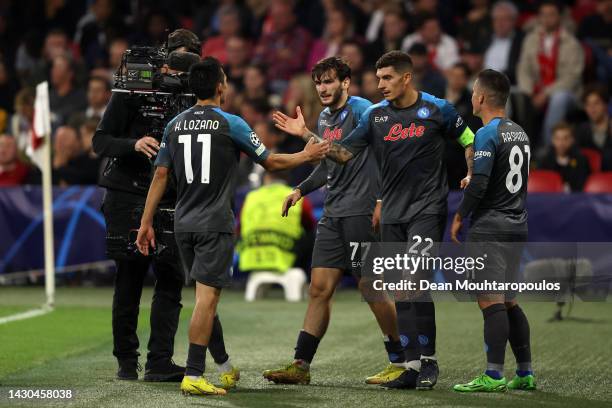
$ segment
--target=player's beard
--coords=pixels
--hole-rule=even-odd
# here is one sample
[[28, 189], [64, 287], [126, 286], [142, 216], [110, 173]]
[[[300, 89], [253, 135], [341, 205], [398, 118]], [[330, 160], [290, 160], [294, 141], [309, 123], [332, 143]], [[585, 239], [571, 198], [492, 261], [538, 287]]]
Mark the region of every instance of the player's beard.
[[331, 102], [327, 103], [322, 103], [322, 105], [326, 107], [335, 106], [341, 98], [342, 96], [342, 89], [341, 87], [337, 87], [339, 88], [332, 94], [332, 98]]

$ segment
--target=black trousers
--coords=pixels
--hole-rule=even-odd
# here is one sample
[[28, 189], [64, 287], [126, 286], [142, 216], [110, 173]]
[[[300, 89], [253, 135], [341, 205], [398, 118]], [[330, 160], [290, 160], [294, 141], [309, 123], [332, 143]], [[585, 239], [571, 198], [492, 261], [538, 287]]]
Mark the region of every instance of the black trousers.
[[[150, 325], [151, 331], [148, 344], [147, 365], [150, 366], [171, 360], [174, 350], [174, 338], [176, 334], [181, 307], [181, 293], [184, 280], [183, 272], [179, 262], [161, 261], [149, 258], [140, 257], [115, 259], [116, 267], [112, 313], [113, 343], [113, 354], [119, 360], [134, 360], [138, 358], [139, 340], [137, 334], [137, 328], [140, 302], [144, 280], [151, 265], [156, 278], [150, 316]], [[133, 227], [133, 211], [136, 206], [144, 205], [145, 197], [108, 190], [105, 196], [103, 207], [107, 228], [107, 235], [117, 236], [123, 234], [127, 234], [129, 229]]]

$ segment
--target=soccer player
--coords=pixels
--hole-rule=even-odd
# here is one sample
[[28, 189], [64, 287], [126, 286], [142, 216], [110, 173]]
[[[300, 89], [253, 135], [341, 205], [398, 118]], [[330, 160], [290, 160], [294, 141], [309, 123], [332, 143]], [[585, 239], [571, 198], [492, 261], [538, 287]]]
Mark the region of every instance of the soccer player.
[[[474, 85], [472, 100], [474, 114], [482, 119], [484, 126], [476, 133], [473, 179], [465, 191], [463, 200], [453, 220], [451, 234], [453, 241], [458, 242], [457, 236], [462, 227], [463, 218], [471, 214], [472, 221], [467, 241], [476, 248], [487, 248], [487, 262], [481, 278], [497, 282], [516, 281], [522, 245], [527, 239], [527, 213], [525, 205], [530, 157], [529, 138], [521, 127], [506, 117], [505, 108], [510, 89], [510, 82], [504, 74], [488, 68], [479, 74]], [[500, 293], [478, 293], [477, 298], [484, 320], [484, 336], [487, 359], [487, 370], [469, 383], [455, 385], [454, 390], [462, 392], [498, 392], [510, 389], [534, 390], [536, 386], [531, 365], [530, 332], [528, 320], [515, 298], [516, 294], [512, 292]], [[509, 340], [517, 365], [516, 376], [507, 384], [503, 374], [506, 344]]]
[[[379, 80], [378, 88], [382, 91], [385, 100], [368, 108], [362, 115], [357, 127], [339, 143], [333, 143], [327, 157], [342, 164], [359, 157], [359, 153], [370, 146], [379, 164], [381, 183], [381, 222], [382, 242], [407, 242], [412, 246], [417, 245], [424, 256], [430, 243], [439, 243], [442, 239], [446, 221], [448, 188], [444, 160], [444, 146], [446, 138], [455, 139], [465, 148], [469, 174], [461, 183], [464, 188], [470, 181], [473, 152], [473, 134], [451, 104], [426, 93], [417, 91], [412, 85], [412, 61], [408, 54], [398, 51], [392, 51], [385, 54], [376, 62], [376, 74]], [[436, 329], [435, 324], [435, 309], [429, 293], [423, 293], [419, 298], [409, 302], [396, 302], [399, 332], [406, 345], [405, 352], [407, 369], [395, 380], [380, 384], [389, 388], [408, 388], [431, 389], [436, 384], [439, 371], [435, 354]], [[317, 137], [312, 132], [302, 138]]]
[[[323, 160], [308, 178], [295, 188], [285, 201], [282, 210], [284, 215], [304, 196], [327, 183], [328, 194], [324, 204], [323, 216], [318, 224], [312, 257], [310, 296], [303, 327], [298, 336], [293, 362], [285, 367], [263, 372], [265, 378], [276, 383], [306, 384], [310, 382], [310, 365], [329, 324], [333, 294], [345, 271], [352, 271], [381, 329], [390, 363], [383, 371], [366, 379], [367, 383], [376, 384], [396, 379], [404, 370], [404, 356], [398, 332], [394, 304], [387, 298], [376, 298], [365, 290], [366, 285], [361, 283], [359, 251], [362, 244], [377, 241], [373, 228], [372, 217], [378, 190], [378, 170], [370, 149], [365, 149], [345, 167], [330, 160]], [[330, 57], [322, 60], [312, 68], [312, 78], [324, 109], [319, 116], [318, 132], [325, 140], [340, 141], [354, 129], [365, 111], [372, 104], [365, 99], [348, 95], [351, 71], [347, 63], [337, 57]], [[278, 112], [273, 115], [278, 129], [297, 136], [309, 135], [310, 131], [306, 127], [302, 114], [297, 107], [297, 120]]]
[[204, 378], [205, 358], [221, 289], [231, 282], [230, 268], [233, 256], [233, 241], [234, 215], [232, 211], [232, 201], [235, 190], [235, 181], [240, 151], [244, 152], [267, 169], [273, 171], [293, 168], [306, 162], [322, 159], [329, 148], [329, 143], [319, 144], [309, 141], [302, 152], [294, 154], [270, 154], [243, 119], [220, 110], [227, 87], [226, 77], [218, 60], [208, 57], [190, 68], [189, 84], [192, 91], [197, 97], [197, 104], [175, 117], [167, 126], [156, 162], [156, 170], [148, 193], [137, 241], [138, 249], [147, 256], [151, 247], [155, 248], [155, 233], [152, 225], [153, 215], [167, 185], [170, 171], [174, 173], [177, 189], [177, 202], [175, 212], [175, 234], [183, 263], [196, 283], [196, 300], [189, 330], [189, 347], [185, 375], [181, 384], [182, 393], [200, 395], [226, 393], [225, 389], [216, 387]]

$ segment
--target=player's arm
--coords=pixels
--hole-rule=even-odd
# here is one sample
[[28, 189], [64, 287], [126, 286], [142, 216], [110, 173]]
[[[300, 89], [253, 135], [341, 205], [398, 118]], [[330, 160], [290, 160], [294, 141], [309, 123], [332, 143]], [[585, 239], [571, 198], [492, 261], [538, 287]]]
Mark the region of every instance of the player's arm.
[[310, 139], [302, 151], [294, 154], [289, 154], [271, 153], [263, 160], [259, 162], [266, 170], [271, 171], [289, 170], [305, 163], [322, 160], [329, 151], [330, 146], [329, 142], [325, 141], [319, 143], [313, 139]]
[[271, 171], [289, 170], [307, 162], [318, 161], [323, 159], [329, 150], [329, 142], [318, 143], [313, 139], [309, 140], [302, 151], [292, 154], [270, 153], [243, 119], [237, 116], [232, 115], [229, 117], [230, 133], [231, 137], [238, 147], [256, 162], [262, 165], [266, 170]]
[[463, 199], [456, 214], [454, 216], [451, 228], [451, 239], [455, 242], [459, 242], [457, 236], [461, 229], [463, 220], [475, 210], [484, 196], [487, 190], [489, 182], [489, 178], [494, 164], [496, 148], [494, 138], [489, 134], [489, 129], [482, 128], [479, 132], [483, 134], [476, 138], [475, 155], [472, 180], [465, 189]]
[[465, 157], [467, 169], [467, 174], [465, 178], [461, 182], [461, 188], [464, 189], [468, 186], [472, 179], [473, 174], [474, 156], [474, 149], [473, 144], [469, 144], [469, 145], [465, 147]]
[[[353, 158], [357, 152], [363, 150], [368, 144], [366, 136], [369, 128], [369, 122], [368, 115], [363, 115], [358, 125], [341, 144], [337, 143], [331, 143], [327, 157], [332, 160], [340, 164], [344, 164]], [[318, 143], [323, 142], [322, 138], [307, 128], [299, 105], [296, 109], [297, 118], [292, 118], [278, 111], [273, 114], [273, 119], [277, 128], [287, 133], [300, 137], [306, 141], [314, 139]]]
[[448, 138], [455, 139], [465, 150], [465, 157], [467, 169], [467, 173], [465, 178], [461, 180], [461, 188], [463, 189], [467, 187], [472, 179], [473, 171], [473, 166], [474, 150], [473, 146], [475, 137], [473, 131], [470, 129], [451, 103], [444, 101], [441, 107], [442, 114], [446, 124], [446, 130]]
[[169, 124], [163, 136], [160, 150], [155, 162], [156, 168], [147, 196], [136, 243], [140, 252], [146, 256], [149, 254], [149, 247], [156, 248], [155, 237], [155, 233], [153, 227], [153, 218], [160, 201], [166, 190], [169, 172], [172, 162], [167, 145]]
[[303, 197], [326, 184], [327, 180], [328, 170], [325, 160], [322, 160], [308, 177], [297, 186], [284, 200], [282, 208], [282, 216], [286, 217], [290, 208], [296, 204]]

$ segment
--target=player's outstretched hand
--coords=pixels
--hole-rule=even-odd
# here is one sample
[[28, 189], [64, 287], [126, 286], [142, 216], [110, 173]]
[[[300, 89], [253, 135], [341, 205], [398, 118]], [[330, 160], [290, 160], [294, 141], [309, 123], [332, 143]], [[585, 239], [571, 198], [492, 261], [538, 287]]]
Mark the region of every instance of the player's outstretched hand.
[[292, 135], [300, 137], [305, 134], [307, 130], [304, 118], [301, 111], [299, 105], [296, 109], [296, 118], [292, 118], [283, 113], [279, 111], [274, 112], [273, 116], [273, 120], [277, 128], [283, 131]]
[[135, 151], [142, 153], [149, 158], [151, 158], [156, 155], [160, 148], [159, 143], [155, 138], [149, 136], [145, 136], [139, 139], [138, 139], [134, 147]]
[[470, 177], [469, 175], [462, 179], [460, 185], [461, 189], [466, 189], [469, 184], [471, 180], [471, 175]]
[[458, 238], [458, 234], [459, 234], [462, 228], [462, 220], [461, 216], [457, 213], [456, 213], [453, 219], [451, 227], [451, 237], [452, 241], [458, 244], [460, 244], [460, 242]]
[[301, 192], [299, 189], [295, 189], [285, 199], [282, 206], [282, 216], [287, 218], [289, 209], [297, 203], [302, 197]]
[[326, 140], [319, 143], [313, 138], [310, 138], [303, 150], [308, 156], [308, 161], [312, 162], [315, 161], [319, 161], [325, 158], [325, 156], [330, 150], [330, 143]]
[[152, 225], [141, 225], [138, 232], [136, 243], [138, 249], [143, 255], [148, 256], [149, 254], [149, 247], [155, 248], [156, 246], [155, 237], [155, 233]]

